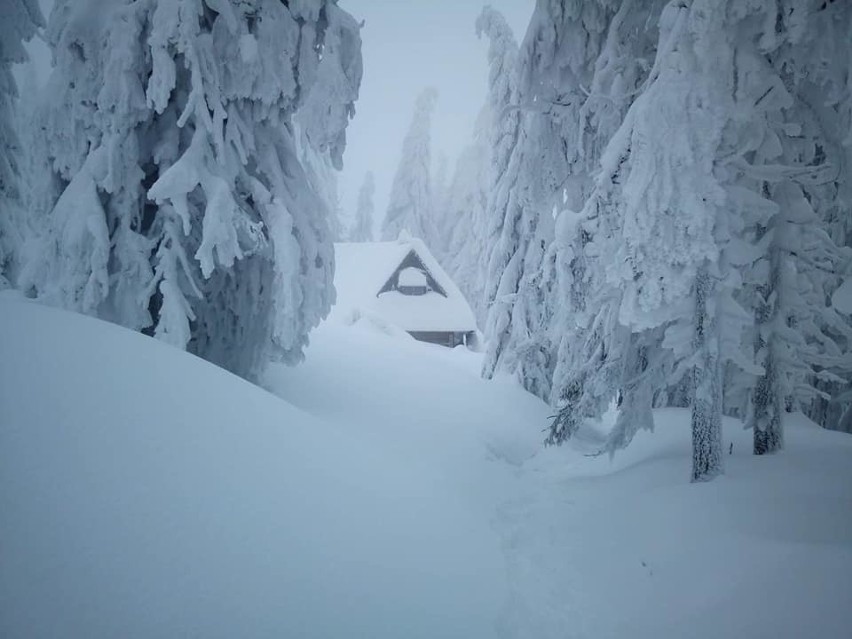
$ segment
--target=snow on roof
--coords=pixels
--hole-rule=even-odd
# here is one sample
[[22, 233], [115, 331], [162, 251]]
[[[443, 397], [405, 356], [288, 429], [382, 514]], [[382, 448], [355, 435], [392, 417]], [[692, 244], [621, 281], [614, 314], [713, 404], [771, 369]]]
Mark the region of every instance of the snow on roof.
[[[401, 236], [397, 241], [355, 243], [349, 242], [335, 244], [335, 273], [334, 282], [337, 293], [337, 301], [330, 316], [339, 318], [359, 309], [379, 316], [407, 331], [445, 331], [464, 332], [476, 330], [475, 317], [467, 301], [459, 289], [433, 256], [423, 241], [417, 238]], [[411, 251], [415, 252], [431, 276], [446, 292], [446, 297], [435, 291], [430, 291], [423, 295], [404, 295], [396, 291], [379, 292]]]

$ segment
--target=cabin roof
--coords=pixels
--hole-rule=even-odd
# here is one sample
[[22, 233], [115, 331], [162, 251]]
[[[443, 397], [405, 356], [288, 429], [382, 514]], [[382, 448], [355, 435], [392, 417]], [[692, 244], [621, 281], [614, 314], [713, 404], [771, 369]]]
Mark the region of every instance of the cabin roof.
[[[335, 273], [334, 282], [337, 293], [337, 301], [331, 315], [337, 315], [359, 310], [374, 314], [407, 331], [432, 331], [465, 332], [476, 330], [476, 321], [470, 306], [456, 285], [419, 238], [402, 237], [396, 241], [352, 243], [335, 243]], [[412, 264], [411, 252], [418, 267], [422, 266], [438, 288], [421, 295], [405, 295], [395, 290], [386, 290], [392, 276]]]

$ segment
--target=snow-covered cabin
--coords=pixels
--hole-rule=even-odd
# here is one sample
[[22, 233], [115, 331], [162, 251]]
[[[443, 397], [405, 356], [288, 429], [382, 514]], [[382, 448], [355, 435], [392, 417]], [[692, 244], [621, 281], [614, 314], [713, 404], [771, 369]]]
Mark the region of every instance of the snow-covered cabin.
[[471, 345], [476, 335], [476, 321], [470, 306], [459, 289], [420, 239], [402, 236], [395, 241], [354, 243], [348, 242], [334, 244], [336, 265], [334, 282], [337, 293], [337, 301], [332, 313], [337, 316], [365, 313], [378, 317], [406, 331], [416, 339], [446, 346]]

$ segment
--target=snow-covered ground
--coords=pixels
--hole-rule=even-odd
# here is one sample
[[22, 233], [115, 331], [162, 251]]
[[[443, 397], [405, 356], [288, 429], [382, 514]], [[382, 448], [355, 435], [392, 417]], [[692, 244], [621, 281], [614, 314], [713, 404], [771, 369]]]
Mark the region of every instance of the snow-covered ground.
[[428, 466], [454, 485], [500, 539], [509, 598], [501, 607], [496, 634], [513, 637], [848, 637], [852, 615], [852, 436], [820, 429], [799, 416], [792, 416], [787, 432], [787, 453], [758, 459], [751, 455], [751, 433], [732, 420], [725, 425], [727, 475], [709, 484], [689, 484], [690, 444], [689, 415], [683, 410], [658, 410], [656, 433], [640, 433], [632, 445], [614, 459], [586, 456], [596, 450], [595, 432], [589, 432], [572, 448], [540, 449], [549, 409], [506, 379], [486, 383], [478, 377], [480, 356], [458, 347], [454, 351], [374, 331], [366, 321], [350, 328], [326, 325], [318, 330], [304, 366], [274, 369], [267, 382], [270, 388], [292, 403], [332, 422], [344, 423], [382, 447], [395, 446], [398, 458]]
[[709, 484], [689, 484], [689, 425], [684, 411], [660, 411], [656, 434], [640, 434], [629, 449], [612, 460], [584, 455], [595, 448], [595, 433], [589, 431], [573, 448], [541, 449], [549, 409], [509, 380], [481, 381], [478, 354], [422, 344], [364, 321], [348, 326], [327, 323], [315, 332], [304, 365], [270, 369], [262, 390], [185, 353], [107, 323], [28, 303], [9, 294], [0, 295], [0, 637], [590, 637], [847, 637], [852, 619], [852, 438], [794, 419], [787, 432], [787, 451], [775, 457], [752, 458], [747, 434], [734, 422], [726, 424], [727, 475]]

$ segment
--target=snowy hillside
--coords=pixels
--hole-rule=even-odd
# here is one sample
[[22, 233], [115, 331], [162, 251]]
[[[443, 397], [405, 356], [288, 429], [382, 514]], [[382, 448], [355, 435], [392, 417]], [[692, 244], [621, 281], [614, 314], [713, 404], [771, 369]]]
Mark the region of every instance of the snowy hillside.
[[451, 485], [372, 445], [352, 429], [318, 420], [234, 376], [195, 357], [114, 325], [0, 296], [0, 554], [0, 637], [371, 637], [488, 636], [505, 594], [502, 561], [486, 519], [470, 514]]
[[273, 368], [264, 381], [283, 401], [204, 361], [114, 325], [29, 303], [6, 293], [0, 297], [0, 629], [0, 637], [150, 637], [154, 636], [273, 637], [845, 637], [852, 622], [852, 437], [819, 429], [800, 418], [788, 428], [788, 451], [761, 459], [750, 456], [750, 433], [725, 423], [726, 475], [711, 484], [689, 484], [688, 414], [673, 410], [658, 413], [656, 434], [639, 434], [633, 445], [613, 460], [583, 455], [596, 447], [596, 433], [587, 432], [570, 447], [540, 449], [549, 409], [505, 377], [487, 383], [478, 377], [480, 356], [460, 348], [453, 351], [378, 332], [364, 321], [349, 327], [327, 323], [315, 333], [303, 366]]
[[489, 520], [501, 543], [509, 595], [497, 621], [496, 636], [541, 638], [662, 637], [846, 637], [852, 622], [847, 593], [852, 592], [852, 437], [822, 429], [798, 415], [787, 426], [787, 452], [776, 456], [753, 457], [750, 432], [733, 419], [725, 422], [726, 475], [712, 484], [689, 484], [690, 445], [689, 411], [677, 409], [656, 411], [656, 433], [640, 433], [631, 447], [614, 458], [586, 456], [602, 444], [602, 434], [586, 430], [571, 448], [540, 448], [549, 410], [506, 378], [486, 382], [478, 377], [482, 357], [458, 347], [452, 351], [377, 331], [364, 320], [350, 328], [326, 323], [315, 333], [306, 363], [298, 368], [279, 367], [266, 379], [271, 388], [306, 411], [346, 424], [380, 446], [394, 448], [406, 464], [422, 464], [454, 484], [472, 511]]

